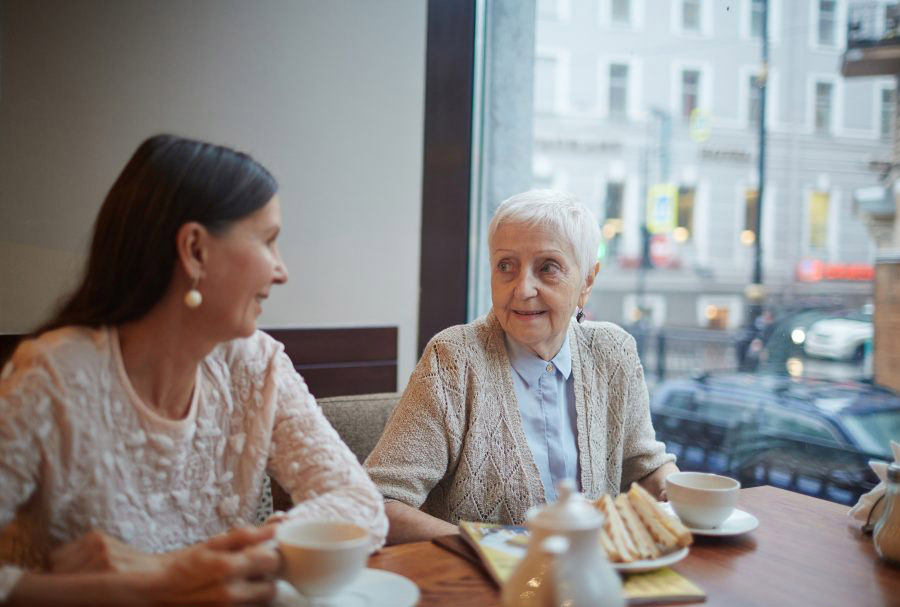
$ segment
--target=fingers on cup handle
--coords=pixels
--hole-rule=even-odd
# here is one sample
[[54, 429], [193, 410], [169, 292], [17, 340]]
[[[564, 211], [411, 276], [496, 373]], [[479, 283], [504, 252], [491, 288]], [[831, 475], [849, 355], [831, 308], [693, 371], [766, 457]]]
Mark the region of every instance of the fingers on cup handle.
[[260, 528], [248, 527], [242, 527], [234, 529], [224, 534], [212, 538], [207, 542], [207, 546], [215, 550], [234, 551], [240, 550], [270, 539], [274, 537], [275, 529], [273, 525]]

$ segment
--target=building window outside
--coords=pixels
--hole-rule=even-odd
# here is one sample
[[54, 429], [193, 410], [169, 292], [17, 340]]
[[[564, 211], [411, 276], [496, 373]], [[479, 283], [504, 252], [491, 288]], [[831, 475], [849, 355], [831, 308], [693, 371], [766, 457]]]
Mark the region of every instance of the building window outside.
[[755, 75], [749, 76], [749, 88], [748, 92], [749, 96], [748, 111], [748, 126], [755, 127], [759, 125], [761, 106], [761, 90], [759, 84], [759, 78]]
[[836, 0], [819, 0], [818, 7], [818, 34], [817, 38], [819, 45], [826, 46], [836, 46], [836, 13], [837, 9], [836, 4]]
[[627, 25], [631, 23], [631, 0], [611, 0], [611, 21], [616, 24]]
[[609, 114], [613, 116], [621, 116], [626, 114], [627, 108], [627, 97], [629, 70], [627, 65], [621, 64], [611, 64], [609, 68]]
[[701, 29], [701, 0], [682, 0], [682, 27], [683, 31], [692, 32], [699, 32]]
[[746, 246], [750, 246], [754, 244], [759, 233], [759, 226], [757, 221], [758, 191], [756, 188], [747, 188], [744, 193], [744, 223], [742, 232], [740, 234], [740, 242]]
[[607, 250], [606, 254], [609, 259], [615, 259], [618, 253], [623, 227], [623, 220], [624, 182], [610, 181], [606, 186], [605, 199], [603, 203], [604, 214], [602, 232], [607, 244]]
[[693, 228], [695, 197], [696, 189], [694, 186], [679, 186], [678, 191], [676, 225], [674, 236], [676, 241], [685, 242], [691, 239], [693, 235]]
[[809, 205], [809, 249], [816, 251], [826, 251], [828, 243], [828, 225], [829, 203], [830, 196], [828, 192], [820, 191], [814, 191], [810, 194]]
[[814, 123], [815, 131], [821, 133], [827, 133], [831, 131], [833, 96], [833, 84], [825, 82], [817, 82], [815, 85], [815, 96]]
[[889, 88], [883, 88], [881, 92], [880, 130], [881, 137], [887, 139], [891, 138], [893, 127], [894, 103], [894, 90]]
[[751, 0], [750, 15], [750, 33], [752, 37], [758, 38], [762, 36], [764, 13], [763, 0]]
[[556, 83], [556, 79], [558, 67], [558, 62], [555, 58], [538, 56], [535, 61], [534, 90], [534, 108], [537, 113], [546, 114], [555, 112]]
[[685, 121], [689, 121], [692, 113], [698, 106], [699, 102], [700, 80], [700, 72], [696, 70], [683, 70], [681, 77], [682, 92], [681, 115]]

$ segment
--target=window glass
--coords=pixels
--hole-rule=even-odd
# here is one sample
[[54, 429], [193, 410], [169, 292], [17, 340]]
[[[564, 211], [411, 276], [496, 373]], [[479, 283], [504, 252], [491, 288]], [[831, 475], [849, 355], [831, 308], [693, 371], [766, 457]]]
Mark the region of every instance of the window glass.
[[609, 110], [611, 115], [623, 116], [626, 112], [627, 106], [628, 76], [628, 66], [623, 64], [611, 64], [609, 70]]
[[809, 203], [809, 245], [811, 249], [817, 249], [822, 250], [827, 247], [829, 203], [829, 192], [814, 191], [810, 194]]
[[[473, 197], [480, 219], [472, 234], [483, 235], [494, 209], [505, 197], [535, 187], [560, 189], [577, 196], [594, 212], [603, 238], [597, 252], [601, 267], [585, 309], [586, 321], [614, 322], [633, 335], [651, 398], [690, 391], [698, 412], [726, 426], [741, 421], [778, 427], [809, 440], [850, 440], [849, 449], [884, 442], [894, 426], [873, 417], [840, 422], [838, 410], [814, 413], [813, 401], [869, 391], [878, 359], [870, 336], [846, 349], [848, 326], [834, 319], [856, 319], [868, 336], [879, 334], [871, 312], [881, 230], [864, 211], [879, 206], [878, 187], [894, 187], [881, 176], [893, 155], [890, 135], [895, 102], [889, 77], [843, 75], [848, 59], [841, 14], [845, 5], [852, 15], [854, 3], [781, 0], [745, 0], [730, 3], [691, 1], [567, 0], [563, 6], [572, 19], [552, 20], [522, 2], [493, 0], [485, 6], [503, 5], [503, 17], [523, 6], [515, 31], [498, 32], [499, 13], [489, 15], [484, 52], [507, 57], [523, 57], [534, 78], [511, 79], [496, 63], [485, 63], [484, 97], [473, 101], [484, 132], [474, 133], [479, 163]], [[765, 30], [778, 40], [769, 46], [768, 79], [760, 79]], [[509, 132], [528, 133], [530, 144], [503, 145]], [[477, 292], [480, 314], [490, 309], [490, 290]], [[894, 48], [897, 36], [869, 43]], [[687, 379], [699, 376], [696, 392], [684, 388]], [[646, 20], [643, 31], [619, 25]], [[471, 251], [487, 248], [473, 237]], [[760, 132], [766, 134], [762, 164]], [[520, 35], [533, 26], [533, 37]]]
[[754, 188], [748, 188], [744, 190], [744, 233], [741, 234], [741, 240], [743, 244], [750, 245], [754, 243], [759, 227], [757, 223], [758, 191]]
[[621, 24], [629, 24], [631, 19], [631, 0], [612, 0], [611, 13], [611, 18], [614, 23]]
[[750, 31], [752, 37], [760, 37], [762, 34], [764, 9], [763, 4], [763, 0], [751, 0]]
[[694, 186], [684, 185], [678, 188], [676, 226], [676, 230], [680, 228], [685, 231], [683, 240], [687, 240], [693, 232], [694, 204], [696, 190]]
[[884, 411], [874, 411], [856, 414], [845, 414], [841, 419], [852, 438], [853, 443], [862, 450], [873, 454], [880, 455], [886, 458], [893, 457], [888, 448], [891, 440], [897, 441], [900, 436], [900, 408]]
[[894, 95], [894, 89], [884, 88], [881, 91], [880, 120], [880, 135], [884, 138], [890, 138], [893, 128], [893, 117]]
[[749, 78], [749, 83], [748, 91], [749, 95], [748, 112], [748, 125], [754, 128], [758, 127], [760, 118], [761, 100], [761, 90], [759, 84], [758, 76], [752, 75]]
[[700, 0], [682, 0], [682, 27], [685, 31], [696, 32], [700, 30], [701, 26], [701, 13]]
[[836, 43], [836, 0], [819, 0], [818, 5], [818, 44], [825, 46], [834, 46]]
[[536, 112], [547, 113], [552, 113], [555, 109], [556, 87], [556, 82], [558, 63], [556, 59], [551, 57], [545, 57], [538, 56], [535, 61], [534, 92], [534, 107]]
[[692, 116], [692, 112], [698, 107], [699, 102], [700, 72], [696, 70], [683, 70], [681, 74], [682, 97], [681, 108], [681, 115], [684, 120], [690, 120]]
[[815, 105], [814, 124], [816, 132], [825, 133], [831, 131], [832, 113], [832, 96], [833, 84], [824, 82], [817, 82], [815, 86]]
[[763, 419], [765, 428], [770, 431], [813, 438], [819, 440], [836, 444], [840, 442], [826, 423], [805, 415], [772, 409], [767, 411]]

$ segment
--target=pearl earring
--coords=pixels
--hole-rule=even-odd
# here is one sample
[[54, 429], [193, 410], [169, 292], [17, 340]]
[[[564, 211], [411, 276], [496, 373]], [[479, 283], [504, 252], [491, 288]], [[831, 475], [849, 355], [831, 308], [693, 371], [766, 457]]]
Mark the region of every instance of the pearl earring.
[[190, 291], [189, 289], [184, 297], [184, 303], [188, 308], [195, 309], [201, 305], [203, 300], [202, 295], [197, 288], [199, 282], [199, 278], [194, 278]]

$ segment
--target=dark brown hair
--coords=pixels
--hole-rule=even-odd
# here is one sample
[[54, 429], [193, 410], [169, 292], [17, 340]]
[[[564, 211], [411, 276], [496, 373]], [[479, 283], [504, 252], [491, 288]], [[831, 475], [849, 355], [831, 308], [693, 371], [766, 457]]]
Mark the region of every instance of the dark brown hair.
[[181, 226], [195, 220], [216, 235], [222, 233], [234, 222], [263, 207], [277, 192], [277, 183], [270, 173], [248, 155], [225, 147], [169, 135], [158, 135], [148, 139], [139, 146], [106, 196], [95, 223], [89, 256], [81, 284], [38, 333], [68, 325], [93, 326], [116, 325], [138, 319], [148, 312], [163, 296], [171, 281], [177, 258], [176, 235]]

